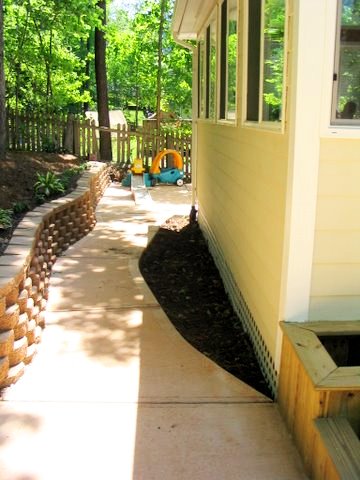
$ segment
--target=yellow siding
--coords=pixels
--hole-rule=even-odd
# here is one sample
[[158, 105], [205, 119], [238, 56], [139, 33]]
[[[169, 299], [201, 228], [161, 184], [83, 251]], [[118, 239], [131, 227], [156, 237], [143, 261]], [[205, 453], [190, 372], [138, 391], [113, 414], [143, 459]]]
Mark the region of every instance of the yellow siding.
[[360, 318], [360, 187], [360, 140], [354, 139], [322, 139], [321, 148], [317, 213], [310, 310], [309, 320], [348, 320]]
[[278, 331], [281, 275], [283, 248], [286, 188], [287, 174], [287, 137], [283, 134], [256, 129], [227, 126], [215, 126], [208, 123], [199, 123], [198, 178], [198, 192], [200, 213], [205, 219], [217, 241], [226, 262], [259, 328], [271, 355], [275, 355], [276, 336]]

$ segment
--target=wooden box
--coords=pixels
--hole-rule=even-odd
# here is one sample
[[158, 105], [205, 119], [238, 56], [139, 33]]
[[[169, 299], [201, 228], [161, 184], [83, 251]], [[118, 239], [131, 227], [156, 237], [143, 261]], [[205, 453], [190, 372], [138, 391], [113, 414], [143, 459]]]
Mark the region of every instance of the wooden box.
[[[322, 478], [315, 475], [321, 469], [318, 464], [324, 461], [321, 457], [319, 445], [320, 438], [314, 420], [319, 418], [336, 417], [342, 417], [346, 419], [358, 438], [360, 433], [360, 365], [345, 366], [348, 360], [350, 364], [357, 358], [360, 338], [360, 321], [346, 322], [323, 322], [306, 323], [282, 323], [283, 339], [278, 394], [278, 401], [280, 409], [293, 436], [308, 472], [313, 478]], [[339, 352], [340, 346], [345, 345], [345, 352]], [[341, 359], [340, 365], [337, 359]]]

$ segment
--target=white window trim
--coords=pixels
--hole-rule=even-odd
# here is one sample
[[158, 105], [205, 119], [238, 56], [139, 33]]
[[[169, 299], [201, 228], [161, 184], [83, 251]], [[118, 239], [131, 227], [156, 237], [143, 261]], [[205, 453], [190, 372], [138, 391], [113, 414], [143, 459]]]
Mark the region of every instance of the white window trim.
[[[209, 57], [210, 65], [210, 76], [211, 74], [211, 49], [212, 35], [211, 37], [212, 32], [211, 27], [213, 23], [215, 26], [215, 63], [216, 61], [215, 70], [215, 76], [214, 97], [213, 101], [214, 103], [214, 112], [212, 117], [209, 111], [209, 117], [205, 119], [212, 123], [216, 123], [218, 112], [218, 103], [217, 99], [218, 95], [218, 52], [219, 48], [218, 41], [219, 36], [218, 33], [218, 9], [219, 8], [215, 7], [212, 12], [207, 23], [208, 26], [210, 26], [210, 59]], [[210, 96], [209, 103], [211, 99], [211, 92], [210, 94], [211, 89], [211, 77], [209, 80], [209, 94]]]
[[[204, 30], [202, 30], [199, 35], [197, 40], [198, 56], [198, 80], [197, 78], [198, 86], [198, 106], [197, 119], [201, 120], [205, 118], [205, 91], [204, 93], [205, 85], [205, 73], [204, 69], [205, 61], [204, 63], [205, 55], [205, 40]], [[204, 76], [204, 79], [201, 77]]]
[[[236, 0], [236, 33], [237, 37], [236, 54], [236, 76], [235, 81], [236, 89], [235, 102], [234, 115], [234, 119], [228, 117], [229, 113], [228, 106], [228, 74], [226, 77], [226, 107], [225, 111], [226, 117], [225, 119], [228, 123], [237, 124], [238, 114], [237, 108], [238, 102], [238, 87], [239, 65], [239, 2], [240, 1]], [[229, 24], [229, 2], [232, 0], [228, 0], [227, 9], [228, 10], [227, 15], [227, 30], [226, 41], [227, 53], [228, 51], [228, 40], [229, 34], [228, 30]]]
[[[240, 9], [239, 4], [239, 0], [236, 0], [236, 4], [237, 14], [236, 18], [237, 22], [237, 53], [236, 76], [236, 90], [235, 111], [234, 119], [224, 118], [220, 118], [221, 87], [220, 82], [221, 75], [220, 71], [221, 67], [221, 10], [223, 1], [219, 2], [217, 8], [217, 86], [216, 90], [217, 94], [216, 109], [216, 123], [221, 125], [230, 126], [238, 126], [239, 117], [238, 113], [239, 83], [239, 56], [240, 52], [239, 43]], [[225, 96], [225, 116], [228, 116], [228, 75], [226, 75]], [[229, 11], [229, 0], [227, 0], [227, 22], [226, 45], [226, 52], [228, 52], [228, 33]], [[226, 66], [226, 72], [227, 70], [227, 64]]]
[[327, 15], [326, 22], [327, 28], [325, 32], [325, 42], [328, 47], [323, 69], [323, 89], [321, 115], [320, 134], [321, 138], [349, 138], [360, 139], [360, 124], [353, 123], [352, 125], [331, 124], [331, 120], [333, 99], [333, 78], [334, 66], [336, 58], [337, 25], [338, 5], [338, 0], [327, 0]]
[[[339, 15], [341, 15], [341, 6], [342, 2], [337, 0], [337, 7], [335, 23], [335, 36], [334, 40], [332, 44], [334, 48], [334, 53], [333, 72], [339, 72], [340, 66], [340, 57], [339, 26], [340, 28], [339, 21]], [[335, 87], [335, 83], [333, 80], [332, 85], [332, 96], [330, 118], [330, 123], [333, 125], [338, 125], [339, 123], [331, 123], [333, 120], [333, 110], [336, 106], [337, 100], [337, 90]], [[345, 119], [344, 123], [347, 121]]]
[[[204, 108], [202, 116], [198, 115], [197, 117], [197, 121], [203, 123], [215, 124], [217, 120], [218, 110], [218, 62], [219, 64], [218, 57], [219, 46], [218, 44], [219, 34], [218, 30], [219, 26], [218, 21], [219, 16], [218, 11], [218, 6], [215, 6], [207, 19], [204, 23], [200, 32], [198, 36], [197, 43], [199, 43], [201, 38], [203, 40], [203, 44], [204, 52], [202, 70], [205, 76], [204, 79]], [[206, 73], [206, 60], [207, 38], [206, 31], [213, 21], [215, 22], [216, 34], [216, 61], [215, 82], [214, 117], [206, 117], [206, 80], [207, 82]], [[197, 73], [200, 75], [200, 72]], [[200, 56], [200, 50], [199, 53]]]
[[[285, 133], [286, 118], [285, 120], [286, 110], [286, 102], [287, 98], [286, 94], [288, 81], [287, 74], [288, 48], [289, 38], [288, 40], [289, 30], [289, 9], [288, 0], [285, 0], [285, 15], [284, 38], [284, 54], [283, 77], [282, 108], [282, 119], [278, 122], [266, 121], [262, 120], [263, 114], [263, 103], [262, 99], [263, 95], [264, 47], [264, 35], [261, 36], [260, 53], [260, 57], [261, 61], [260, 65], [259, 86], [259, 120], [255, 121], [247, 120], [247, 99], [248, 77], [248, 20], [249, 10], [248, 5], [250, 0], [244, 2], [243, 29], [243, 73], [244, 79], [242, 93], [242, 108], [241, 123], [243, 127], [269, 131], [281, 133]], [[261, 32], [263, 32], [264, 24], [264, 10], [265, 0], [262, 0]]]

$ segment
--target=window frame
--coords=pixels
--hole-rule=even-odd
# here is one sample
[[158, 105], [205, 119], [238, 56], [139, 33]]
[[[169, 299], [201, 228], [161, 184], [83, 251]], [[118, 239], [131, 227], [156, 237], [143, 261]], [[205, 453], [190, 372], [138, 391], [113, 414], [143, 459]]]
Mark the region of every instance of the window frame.
[[[215, 8], [209, 17], [200, 33], [197, 41], [198, 55], [198, 77], [197, 81], [198, 91], [198, 113], [197, 118], [200, 120], [216, 122], [217, 94], [217, 13], [217, 9]], [[215, 67], [213, 71], [211, 70], [212, 66], [211, 63], [212, 59], [211, 54], [213, 29], [215, 29]], [[211, 77], [212, 73], [214, 74], [214, 84], [211, 86]]]
[[288, 25], [289, 21], [288, 4], [288, 0], [284, 0], [285, 7], [284, 38], [282, 97], [281, 110], [282, 114], [280, 120], [263, 120], [264, 67], [264, 36], [265, 4], [266, 0], [259, 0], [260, 4], [260, 14], [259, 31], [260, 35], [259, 44], [259, 65], [255, 70], [259, 71], [258, 83], [256, 90], [258, 91], [257, 106], [257, 119], [253, 120], [248, 119], [248, 96], [249, 74], [249, 36], [250, 32], [249, 11], [249, 5], [252, 0], [248, 0], [245, 4], [244, 11], [244, 21], [245, 25], [243, 29], [243, 41], [244, 49], [243, 53], [244, 59], [244, 71], [242, 115], [242, 123], [245, 127], [270, 130], [282, 133], [285, 131], [286, 117], [286, 95], [288, 78], [287, 77], [288, 36]]
[[[206, 23], [206, 48], [205, 46], [206, 54], [205, 58], [206, 80], [206, 106], [205, 119], [215, 122], [216, 118], [217, 100], [217, 39], [217, 13], [215, 9]], [[212, 51], [213, 47], [216, 51]], [[215, 44], [213, 41], [215, 38]]]
[[209, 120], [210, 110], [210, 59], [211, 37], [211, 24], [209, 23], [206, 28], [205, 31], [205, 87], [205, 118]]
[[[339, 126], [351, 128], [360, 127], [360, 118], [354, 119], [347, 118], [342, 119], [337, 117], [339, 113], [337, 109], [338, 105], [338, 93], [340, 84], [339, 76], [340, 78], [341, 47], [342, 12], [343, 0], [337, 0], [336, 17], [335, 43], [334, 50], [334, 58], [333, 67], [332, 86], [331, 107], [330, 126], [333, 127]], [[358, 109], [360, 109], [360, 105], [358, 105]], [[360, 41], [359, 43], [359, 50], [360, 48]]]
[[329, 0], [330, 5], [327, 7], [325, 22], [329, 27], [324, 30], [324, 41], [327, 46], [327, 50], [322, 67], [323, 81], [321, 106], [320, 121], [320, 137], [326, 139], [332, 138], [353, 139], [360, 139], [360, 129], [358, 124], [331, 124], [332, 113], [333, 91], [333, 79], [335, 60], [336, 30], [338, 23], [338, 13], [339, 0]]
[[[217, 41], [218, 47], [218, 84], [217, 95], [218, 99], [217, 118], [218, 123], [222, 123], [232, 125], [236, 125], [238, 121], [238, 103], [239, 57], [239, 0], [224, 0], [219, 4], [218, 27]], [[236, 56], [235, 79], [235, 106], [232, 119], [229, 115], [229, 105], [228, 101], [229, 97], [229, 86], [228, 81], [229, 77], [228, 72], [228, 48], [229, 26], [229, 10], [231, 1], [236, 2], [236, 32], [237, 36], [236, 41]]]
[[205, 59], [205, 41], [204, 32], [200, 33], [197, 43], [198, 53], [198, 106], [197, 119], [205, 119], [206, 103], [206, 97], [205, 93], [206, 85]]

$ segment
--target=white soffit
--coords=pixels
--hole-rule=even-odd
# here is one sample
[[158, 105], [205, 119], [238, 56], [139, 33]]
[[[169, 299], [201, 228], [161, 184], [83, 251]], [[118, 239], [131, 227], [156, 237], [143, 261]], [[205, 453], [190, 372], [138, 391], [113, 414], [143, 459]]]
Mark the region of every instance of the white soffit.
[[174, 11], [172, 26], [174, 37], [180, 40], [193, 40], [197, 39], [197, 36], [202, 28], [204, 23], [210, 15], [212, 10], [216, 4], [216, 0], [176, 0]]

